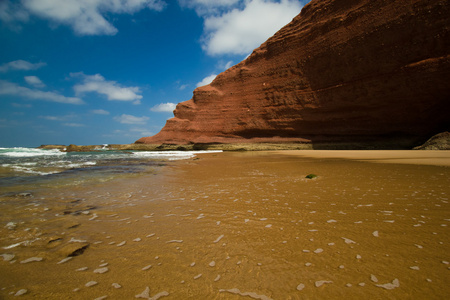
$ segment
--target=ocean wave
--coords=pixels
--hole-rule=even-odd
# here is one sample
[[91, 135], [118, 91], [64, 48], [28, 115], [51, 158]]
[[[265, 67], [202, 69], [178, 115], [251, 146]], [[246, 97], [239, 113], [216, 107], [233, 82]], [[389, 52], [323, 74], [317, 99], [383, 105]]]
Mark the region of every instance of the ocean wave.
[[205, 150], [201, 151], [146, 151], [132, 152], [134, 157], [135, 156], [143, 158], [163, 159], [172, 160], [179, 160], [192, 158], [196, 156], [197, 154], [206, 153], [219, 153], [223, 151], [221, 150]]
[[0, 148], [0, 156], [13, 157], [26, 157], [47, 156], [63, 156], [68, 154], [66, 153], [56, 149], [45, 149], [29, 148], [19, 147], [15, 147], [13, 148]]

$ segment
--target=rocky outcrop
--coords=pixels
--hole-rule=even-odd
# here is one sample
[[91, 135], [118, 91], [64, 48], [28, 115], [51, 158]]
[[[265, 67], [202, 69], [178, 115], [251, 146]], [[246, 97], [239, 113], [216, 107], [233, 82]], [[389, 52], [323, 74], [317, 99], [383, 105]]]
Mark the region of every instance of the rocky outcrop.
[[428, 140], [422, 145], [414, 148], [414, 150], [450, 150], [450, 132], [446, 131], [448, 132], [443, 132], [436, 135], [432, 137]]
[[157, 136], [140, 138], [137, 143], [158, 143], [181, 144], [191, 143], [266, 142], [310, 141], [314, 143], [329, 142], [333, 143], [348, 142], [391, 143], [395, 146], [408, 147], [418, 145], [434, 134], [450, 128], [450, 6], [447, 0], [413, 0], [403, 1], [381, 0], [312, 0], [292, 21], [259, 47], [245, 60], [217, 76], [211, 84], [196, 89], [191, 100], [178, 104], [173, 116]]

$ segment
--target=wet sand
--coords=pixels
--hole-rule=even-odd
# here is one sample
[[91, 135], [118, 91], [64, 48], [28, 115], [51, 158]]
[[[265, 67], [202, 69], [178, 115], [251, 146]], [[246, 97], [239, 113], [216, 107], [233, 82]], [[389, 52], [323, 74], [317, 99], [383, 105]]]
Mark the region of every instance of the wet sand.
[[[315, 152], [255, 152], [206, 154], [195, 160], [177, 162], [158, 175], [149, 174], [112, 181], [79, 186], [39, 190], [33, 197], [1, 198], [0, 235], [0, 299], [29, 299], [247, 299], [444, 299], [450, 296], [450, 254], [449, 247], [450, 199], [450, 169], [441, 162], [437, 165], [415, 164], [419, 150], [407, 155], [417, 155], [405, 165], [405, 155], [398, 157], [399, 152], [382, 153], [357, 152], [344, 159], [342, 151]], [[318, 174], [317, 178], [305, 179], [309, 173]], [[440, 151], [437, 160], [449, 155]], [[421, 157], [429, 164], [432, 159]]]

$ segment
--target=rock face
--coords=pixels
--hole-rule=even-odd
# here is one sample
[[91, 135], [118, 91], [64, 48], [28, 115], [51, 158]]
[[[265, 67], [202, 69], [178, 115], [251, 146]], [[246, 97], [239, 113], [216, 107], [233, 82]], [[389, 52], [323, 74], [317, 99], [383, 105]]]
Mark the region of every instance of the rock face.
[[314, 143], [327, 142], [372, 142], [376, 144], [386, 141], [408, 147], [424, 141], [432, 135], [450, 129], [450, 6], [448, 0], [413, 0], [403, 1], [381, 0], [312, 0], [292, 21], [254, 51], [247, 59], [218, 75], [212, 83], [194, 90], [192, 99], [177, 105], [174, 116], [156, 136], [140, 138], [136, 143], [165, 143], [174, 144], [201, 143], [310, 141]]

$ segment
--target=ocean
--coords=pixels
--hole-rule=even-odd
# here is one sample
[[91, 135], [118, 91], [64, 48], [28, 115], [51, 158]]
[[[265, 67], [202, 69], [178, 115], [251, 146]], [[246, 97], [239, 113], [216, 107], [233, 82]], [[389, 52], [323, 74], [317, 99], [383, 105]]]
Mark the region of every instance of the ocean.
[[97, 181], [101, 182], [123, 176], [136, 175], [142, 173], [156, 172], [160, 168], [172, 161], [194, 158], [198, 153], [219, 152], [221, 151], [125, 151], [110, 150], [104, 147], [91, 152], [64, 152], [57, 149], [45, 149], [18, 147], [11, 148], [0, 148], [0, 188], [2, 192], [14, 192], [20, 190], [34, 189], [38, 186], [44, 186], [78, 185], [88, 182]]

